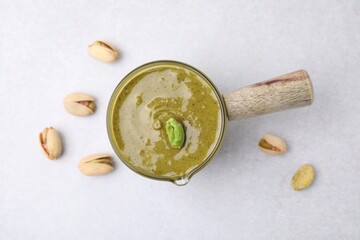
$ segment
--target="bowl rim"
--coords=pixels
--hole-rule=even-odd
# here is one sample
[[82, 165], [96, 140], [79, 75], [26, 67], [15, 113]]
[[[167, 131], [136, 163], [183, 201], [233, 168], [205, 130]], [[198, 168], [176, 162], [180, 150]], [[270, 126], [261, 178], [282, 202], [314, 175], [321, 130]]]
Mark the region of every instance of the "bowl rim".
[[[193, 176], [202, 169], [209, 164], [218, 152], [222, 144], [226, 131], [227, 121], [226, 106], [223, 97], [209, 77], [195, 67], [183, 62], [172, 60], [156, 60], [140, 65], [131, 71], [118, 83], [113, 92], [108, 103], [106, 119], [107, 133], [110, 143], [115, 153], [126, 166], [136, 173], [144, 177], [155, 180], [164, 181], [169, 181], [179, 186], [186, 185]], [[151, 67], [157, 67], [162, 64], [165, 65], [171, 65], [188, 69], [196, 73], [206, 81], [210, 85], [218, 100], [221, 112], [221, 129], [216, 145], [213, 150], [203, 162], [187, 174], [177, 179], [151, 174], [136, 168], [127, 162], [120, 149], [118, 148], [113, 129], [113, 117], [115, 109], [115, 104], [122, 90], [122, 87], [126, 85], [133, 77], [145, 70], [151, 69]]]

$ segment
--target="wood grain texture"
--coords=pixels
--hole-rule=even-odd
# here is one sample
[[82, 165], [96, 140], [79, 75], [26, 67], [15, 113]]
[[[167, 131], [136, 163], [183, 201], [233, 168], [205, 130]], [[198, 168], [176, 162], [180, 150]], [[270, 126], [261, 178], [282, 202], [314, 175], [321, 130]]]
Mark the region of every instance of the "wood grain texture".
[[305, 70], [299, 70], [269, 80], [245, 87], [225, 95], [224, 96], [228, 116], [229, 120], [235, 120], [271, 113], [306, 106], [310, 105], [313, 101], [313, 89], [310, 77]]

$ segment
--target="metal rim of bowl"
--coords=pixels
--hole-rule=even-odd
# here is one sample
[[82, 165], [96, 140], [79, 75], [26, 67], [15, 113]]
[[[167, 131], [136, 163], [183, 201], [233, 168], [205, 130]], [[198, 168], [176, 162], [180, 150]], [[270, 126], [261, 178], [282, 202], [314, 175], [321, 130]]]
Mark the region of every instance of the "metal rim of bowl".
[[[222, 144], [226, 131], [227, 117], [225, 104], [222, 96], [214, 84], [206, 75], [196, 68], [188, 64], [182, 62], [171, 60], [158, 60], [156, 61], [148, 62], [136, 68], [127, 74], [118, 84], [114, 90], [112, 94], [108, 104], [106, 121], [108, 138], [114, 151], [123, 163], [133, 171], [142, 176], [155, 180], [165, 181], [169, 181], [179, 186], [186, 185], [193, 176], [211, 162], [219, 150]], [[122, 87], [126, 85], [135, 76], [144, 71], [141, 70], [148, 70], [152, 67], [159, 67], [159, 65], [168, 65], [186, 68], [196, 73], [209, 84], [216, 96], [218, 100], [221, 112], [221, 130], [216, 145], [214, 149], [204, 161], [200, 165], [195, 168], [188, 174], [177, 179], [173, 179], [168, 177], [157, 176], [141, 170], [134, 167], [125, 160], [126, 158], [118, 147], [113, 129], [113, 117], [115, 109], [115, 105], [119, 96], [121, 92]]]

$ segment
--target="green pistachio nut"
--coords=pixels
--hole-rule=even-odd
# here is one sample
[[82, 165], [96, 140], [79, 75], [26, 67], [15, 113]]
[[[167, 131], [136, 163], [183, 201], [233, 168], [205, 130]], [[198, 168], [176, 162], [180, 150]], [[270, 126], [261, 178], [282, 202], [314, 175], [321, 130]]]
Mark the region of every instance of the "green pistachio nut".
[[171, 118], [167, 120], [166, 125], [166, 131], [170, 143], [173, 148], [180, 148], [183, 146], [185, 139], [185, 135], [184, 130], [182, 124], [173, 118]]

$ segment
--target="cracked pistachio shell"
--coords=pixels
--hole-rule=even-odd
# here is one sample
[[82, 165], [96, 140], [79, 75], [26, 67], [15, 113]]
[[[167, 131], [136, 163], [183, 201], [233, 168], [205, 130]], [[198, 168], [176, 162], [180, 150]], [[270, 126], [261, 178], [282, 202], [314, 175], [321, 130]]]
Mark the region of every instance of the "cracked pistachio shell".
[[86, 116], [90, 115], [94, 113], [96, 108], [95, 102], [95, 98], [92, 96], [85, 93], [76, 92], [68, 94], [65, 98], [64, 97], [63, 103], [66, 110], [71, 114], [78, 116]]
[[88, 176], [95, 176], [104, 175], [109, 173], [113, 171], [114, 168], [112, 159], [110, 155], [106, 154], [92, 154], [81, 159], [78, 165], [78, 167], [81, 173]]
[[61, 156], [62, 150], [62, 143], [58, 133], [57, 132], [54, 128], [50, 127], [51, 128], [45, 128], [39, 135], [39, 142], [42, 150], [45, 156], [49, 159], [53, 160], [57, 159]]
[[100, 61], [108, 63], [115, 61], [119, 56], [119, 54], [115, 48], [108, 43], [107, 43], [103, 41], [95, 41], [95, 42], [88, 46], [88, 54]]
[[258, 144], [259, 148], [264, 152], [271, 155], [279, 155], [285, 153], [287, 150], [287, 146], [285, 142], [280, 137], [268, 134], [265, 134], [260, 140]]
[[304, 164], [298, 169], [292, 178], [291, 183], [292, 188], [297, 191], [303, 190], [311, 185], [314, 179], [315, 173], [314, 168], [309, 164]]

